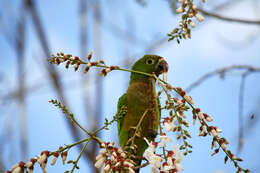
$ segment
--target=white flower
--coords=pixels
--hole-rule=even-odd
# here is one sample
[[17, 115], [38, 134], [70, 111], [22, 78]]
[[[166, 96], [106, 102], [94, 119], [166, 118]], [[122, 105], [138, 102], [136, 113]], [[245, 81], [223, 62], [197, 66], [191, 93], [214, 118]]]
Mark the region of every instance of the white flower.
[[52, 162], [51, 160], [51, 165], [54, 165], [56, 163], [57, 157], [53, 157]]
[[42, 171], [43, 173], [47, 173], [46, 167], [46, 163], [45, 162], [41, 164]]
[[129, 169], [128, 167], [129, 173], [135, 173], [135, 172], [130, 166]]
[[100, 159], [96, 161], [95, 166], [97, 168], [101, 168], [101, 167], [105, 161], [106, 159], [107, 158], [104, 157], [100, 158]]
[[226, 149], [226, 144], [224, 143], [222, 143], [221, 146], [223, 149]]
[[22, 173], [22, 170], [19, 166], [17, 167], [13, 170], [12, 169], [12, 173]]
[[179, 171], [183, 171], [183, 168], [181, 164], [180, 163], [183, 157], [182, 153], [178, 151], [178, 145], [176, 145], [172, 148], [174, 149], [172, 150], [174, 154], [173, 153], [172, 158], [176, 159], [175, 160], [173, 164], [174, 164], [175, 168]]
[[126, 158], [126, 154], [123, 152], [119, 154], [122, 156], [120, 157]]
[[175, 166], [178, 171], [179, 173], [179, 171], [183, 171], [184, 170], [181, 164], [180, 163], [176, 163]]
[[61, 158], [62, 156], [62, 161], [63, 165], [64, 165], [67, 158], [67, 151], [63, 152], [62, 151]]
[[183, 157], [182, 153], [178, 151], [178, 145], [174, 145], [176, 146], [173, 146], [173, 150], [172, 151], [174, 152], [173, 156], [176, 160], [175, 163], [178, 162], [178, 163], [181, 162], [181, 161]]
[[182, 113], [184, 112], [179, 112], [180, 114], [183, 118], [187, 118], [186, 114]]
[[205, 118], [202, 112], [199, 112], [198, 115], [199, 115], [199, 119], [202, 120]]
[[208, 122], [214, 121], [213, 120], [213, 118], [209, 116], [206, 118], [207, 123]]
[[235, 160], [236, 159], [238, 158], [233, 154], [231, 154], [231, 159]]
[[216, 132], [219, 133], [223, 132], [222, 131], [221, 129], [217, 128], [216, 127]]
[[96, 160], [97, 160], [95, 164], [96, 169], [97, 168], [101, 168], [101, 167], [106, 160], [106, 153], [105, 155], [106, 151], [107, 150], [103, 149], [102, 150], [101, 149], [99, 153], [97, 157], [96, 155]]
[[182, 13], [184, 10], [182, 6], [178, 8], [177, 7], [176, 12], [177, 14]]
[[87, 67], [91, 67], [91, 63], [87, 63], [86, 66]]
[[106, 144], [103, 142], [101, 145], [101, 147], [105, 148]]
[[193, 119], [193, 125], [197, 124], [196, 123], [196, 119]]
[[158, 155], [154, 154], [149, 162], [152, 166], [156, 168], [160, 168], [162, 160], [162, 157]]
[[98, 160], [103, 157], [104, 157], [104, 156], [106, 152], [106, 151], [107, 150], [104, 149], [100, 150], [98, 155], [96, 156], [96, 160]]
[[117, 158], [113, 155], [111, 155], [111, 158], [110, 158], [112, 162], [116, 162], [117, 160]]
[[15, 168], [19, 167], [19, 164], [16, 164], [12, 166], [12, 170], [17, 169]]
[[176, 126], [174, 123], [176, 119], [176, 117], [174, 117], [171, 121], [169, 117], [168, 117], [164, 119], [163, 124], [165, 127], [165, 129], [167, 132], [172, 131], [173, 131], [173, 130]]
[[144, 154], [144, 156], [148, 161], [151, 160], [152, 160], [152, 158], [154, 154], [155, 153], [150, 151], [152, 150], [147, 149]]
[[102, 168], [101, 173], [108, 173], [109, 172], [111, 167], [110, 168], [110, 163], [107, 164]]
[[198, 13], [195, 15], [195, 16], [198, 21], [201, 22], [204, 20], [204, 17]]
[[157, 146], [157, 142], [151, 141], [150, 143], [145, 137], [144, 139], [148, 145], [148, 149], [146, 149], [153, 153], [155, 152]]
[[203, 114], [207, 122], [208, 121], [209, 122], [214, 121], [212, 120], [214, 119], [207, 114], [205, 113]]
[[121, 164], [121, 162], [117, 162], [115, 165], [115, 167], [119, 167]]
[[151, 171], [151, 173], [160, 173], [159, 169], [151, 165], [150, 167]]
[[155, 154], [148, 150], [146, 150], [144, 156], [148, 161], [150, 164], [151, 172], [154, 173], [158, 173], [161, 171], [157, 170], [160, 168], [162, 159], [161, 156]]
[[168, 165], [168, 163], [164, 162], [162, 166], [161, 171], [167, 172], [175, 168], [173, 165]]
[[111, 72], [111, 69], [110, 68], [106, 68], [105, 71], [105, 72], [109, 73], [107, 72]]
[[124, 163], [123, 164], [130, 167], [134, 167], [134, 164], [128, 161], [124, 161]]
[[214, 149], [212, 148], [217, 147], [217, 141], [215, 140], [212, 141], [211, 149]]
[[218, 133], [221, 133], [222, 131], [222, 130], [216, 127], [212, 126], [209, 127], [210, 131], [210, 134], [215, 137], [218, 137]]
[[40, 156], [37, 157], [37, 161], [40, 165], [41, 166], [44, 173], [47, 172], [43, 169], [45, 169], [45, 165], [46, 165], [49, 154], [49, 151], [45, 150], [47, 151], [43, 151]]
[[41, 154], [43, 155], [37, 156], [37, 162], [41, 165], [44, 161], [46, 159], [46, 155], [45, 154]]
[[[195, 27], [195, 23], [193, 22], [188, 23], [190, 24], [190, 26], [193, 28]], [[190, 103], [193, 104], [193, 102], [192, 103], [189, 101]], [[186, 96], [186, 95], [185, 95]], [[186, 99], [187, 100], [187, 99]], [[191, 100], [192, 101], [192, 100]]]
[[32, 166], [34, 164], [30, 161], [26, 163], [25, 166], [26, 167], [28, 168]]
[[160, 138], [160, 141], [161, 147], [165, 147], [166, 146], [166, 142], [172, 142], [172, 139], [165, 135], [167, 134], [163, 133], [159, 138]]
[[212, 136], [217, 137], [218, 137], [218, 134], [215, 129], [212, 129], [210, 132]]

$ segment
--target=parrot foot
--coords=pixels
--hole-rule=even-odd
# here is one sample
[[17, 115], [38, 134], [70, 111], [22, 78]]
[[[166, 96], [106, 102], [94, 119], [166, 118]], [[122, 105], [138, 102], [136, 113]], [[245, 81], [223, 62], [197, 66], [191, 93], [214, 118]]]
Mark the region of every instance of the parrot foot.
[[153, 129], [148, 129], [148, 133], [149, 137], [154, 138], [156, 137], [158, 133], [156, 133], [158, 132]]

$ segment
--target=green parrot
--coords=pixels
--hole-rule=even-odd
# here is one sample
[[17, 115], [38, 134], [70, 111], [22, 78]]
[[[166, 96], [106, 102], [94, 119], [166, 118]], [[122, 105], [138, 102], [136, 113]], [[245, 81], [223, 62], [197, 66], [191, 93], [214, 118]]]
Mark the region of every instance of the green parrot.
[[[141, 159], [144, 152], [148, 146], [144, 139], [145, 137], [148, 141], [152, 141], [156, 137], [160, 121], [160, 105], [158, 97], [157, 98], [155, 83], [156, 79], [145, 75], [132, 72], [130, 78], [130, 82], [126, 93], [122, 95], [119, 99], [117, 107], [117, 114], [124, 108], [126, 109], [117, 121], [118, 127], [119, 143], [122, 148], [127, 147], [130, 138], [134, 135], [137, 125], [142, 117], [144, 118], [140, 123], [140, 135], [134, 138], [134, 143], [137, 147], [135, 153], [130, 152]], [[144, 55], [142, 58], [135, 62], [135, 63], [132, 67], [132, 71], [138, 71], [156, 75], [157, 76], [168, 71], [168, 65], [166, 61], [161, 57], [156, 55]], [[134, 159], [136, 165], [141, 165], [141, 160], [139, 159]], [[139, 170], [136, 171], [139, 172]]]

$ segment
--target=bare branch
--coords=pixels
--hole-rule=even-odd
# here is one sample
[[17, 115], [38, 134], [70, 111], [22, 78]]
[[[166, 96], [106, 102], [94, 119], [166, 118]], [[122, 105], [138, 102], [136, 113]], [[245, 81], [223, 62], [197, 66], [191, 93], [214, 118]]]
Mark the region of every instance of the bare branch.
[[187, 86], [186, 92], [190, 92], [190, 91], [198, 86], [207, 80], [215, 75], [220, 75], [222, 78], [225, 74], [225, 73], [230, 71], [237, 70], [246, 70], [241, 76], [241, 81], [240, 85], [238, 103], [239, 101], [238, 108], [238, 112], [239, 112], [238, 116], [239, 122], [238, 121], [239, 129], [238, 145], [238, 149], [237, 153], [239, 153], [241, 150], [243, 146], [244, 134], [243, 136], [244, 131], [243, 126], [243, 113], [244, 95], [244, 89], [246, 77], [250, 74], [254, 72], [260, 72], [260, 67], [256, 67], [248, 65], [234, 65], [230, 66], [218, 69], [208, 73], [204, 75], [196, 81], [192, 83], [188, 88]]
[[18, 69], [18, 73], [17, 77], [19, 82], [18, 103], [18, 108], [20, 115], [20, 143], [22, 159], [26, 159], [27, 158], [28, 146], [27, 141], [28, 143], [27, 135], [28, 137], [27, 130], [27, 118], [25, 104], [25, 99], [26, 95], [25, 90], [25, 63], [24, 65], [25, 59], [25, 55], [24, 51], [25, 45], [25, 26], [26, 22], [25, 19], [26, 8], [25, 10], [26, 4], [25, 2], [21, 5], [20, 18], [17, 23], [17, 30], [16, 47], [17, 61]]
[[231, 66], [225, 67], [217, 69], [211, 72], [207, 73], [202, 76], [197, 80], [188, 86], [185, 90], [186, 92], [190, 92], [193, 89], [197, 87], [202, 83], [204, 82], [211, 77], [215, 75], [220, 75], [222, 76], [227, 72], [235, 70], [245, 70], [253, 72], [260, 72], [260, 67], [256, 67], [248, 65], [233, 65]]
[[244, 95], [245, 85], [246, 77], [252, 72], [250, 71], [246, 71], [246, 72], [242, 74], [241, 79], [240, 87], [239, 91], [238, 104], [239, 102], [238, 107], [239, 113], [238, 115], [239, 119], [238, 117], [239, 130], [238, 135], [239, 133], [238, 140], [238, 149], [237, 153], [238, 155], [241, 151], [244, 143], [244, 131], [243, 126], [244, 128], [243, 121], [244, 123], [243, 116], [244, 100]]
[[212, 17], [217, 19], [225, 21], [238, 23], [245, 24], [260, 25], [260, 20], [245, 19], [235, 18], [223, 16], [216, 13], [210, 12], [201, 8], [198, 8], [197, 10], [204, 14], [206, 16]]

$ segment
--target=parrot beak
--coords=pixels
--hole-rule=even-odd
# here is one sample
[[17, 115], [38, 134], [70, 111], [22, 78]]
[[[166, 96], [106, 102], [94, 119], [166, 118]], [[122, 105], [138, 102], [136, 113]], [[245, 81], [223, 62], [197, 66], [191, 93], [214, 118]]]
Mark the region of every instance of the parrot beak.
[[168, 63], [162, 58], [160, 58], [158, 64], [156, 68], [155, 74], [158, 76], [163, 73], [164, 75], [164, 80], [166, 75], [167, 74], [168, 68]]

